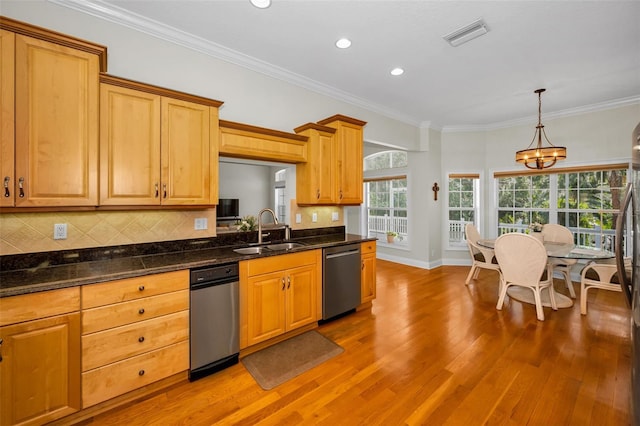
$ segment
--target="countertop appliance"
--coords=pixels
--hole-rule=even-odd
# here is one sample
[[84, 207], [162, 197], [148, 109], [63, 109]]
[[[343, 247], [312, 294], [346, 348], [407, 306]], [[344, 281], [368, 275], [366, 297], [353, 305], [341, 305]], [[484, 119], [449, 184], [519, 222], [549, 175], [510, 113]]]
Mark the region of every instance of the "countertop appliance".
[[189, 379], [192, 381], [208, 375], [239, 362], [239, 301], [238, 262], [190, 270], [190, 364]]
[[[631, 174], [627, 181], [627, 188], [621, 213], [618, 217], [616, 227], [616, 257], [618, 273], [623, 291], [632, 310], [631, 319], [631, 343], [632, 347], [631, 374], [631, 407], [632, 425], [640, 426], [640, 254], [638, 250], [640, 246], [640, 122], [632, 132], [631, 163]], [[624, 255], [632, 258], [631, 276], [625, 269], [623, 259]], [[627, 251], [625, 255], [623, 242], [626, 241]]]
[[322, 319], [327, 320], [355, 309], [360, 304], [361, 298], [361, 259], [360, 244], [349, 244], [323, 249], [323, 288]]

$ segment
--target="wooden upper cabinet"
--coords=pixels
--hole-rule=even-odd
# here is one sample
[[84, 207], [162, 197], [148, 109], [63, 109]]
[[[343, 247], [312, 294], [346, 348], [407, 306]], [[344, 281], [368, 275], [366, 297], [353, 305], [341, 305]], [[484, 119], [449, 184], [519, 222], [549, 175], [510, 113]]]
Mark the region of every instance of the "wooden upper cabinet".
[[296, 190], [296, 202], [301, 205], [311, 205], [315, 204], [328, 205], [356, 205], [362, 203], [363, 161], [363, 127], [366, 123], [362, 121], [341, 115], [337, 115], [321, 121], [316, 124], [309, 123], [295, 129], [296, 133], [308, 136], [309, 140], [309, 158], [306, 164], [297, 164]]
[[101, 81], [100, 183], [100, 205], [212, 205], [217, 203], [218, 147], [218, 109], [220, 102], [168, 90], [103, 74]]
[[216, 200], [211, 200], [211, 183], [217, 175], [212, 176], [210, 168], [212, 161], [210, 153], [210, 138], [211, 132], [209, 107], [189, 102], [168, 98], [162, 98], [162, 105], [161, 160], [162, 204], [173, 205], [205, 204], [215, 204]]
[[296, 200], [298, 204], [331, 204], [335, 203], [336, 185], [335, 160], [336, 154], [334, 136], [336, 129], [311, 123], [295, 128], [295, 133], [308, 137], [308, 162], [296, 164]]
[[14, 193], [15, 205], [19, 207], [42, 206], [89, 206], [98, 204], [98, 114], [99, 96], [98, 92], [99, 58], [94, 54], [23, 35], [15, 34], [15, 177], [17, 181]]
[[0, 178], [3, 184], [2, 193], [0, 196], [0, 206], [14, 206], [15, 169], [14, 167], [15, 151], [15, 116], [14, 101], [15, 97], [14, 84], [14, 55], [15, 37], [14, 33], [4, 30], [0, 30], [0, 149]]
[[160, 96], [126, 88], [101, 83], [100, 136], [100, 205], [137, 205], [160, 204]]
[[319, 122], [318, 124], [336, 129], [335, 137], [334, 135], [336, 154], [336, 170], [337, 182], [335, 198], [336, 204], [347, 205], [356, 205], [362, 203], [363, 163], [363, 128], [366, 122], [341, 115], [335, 115]]

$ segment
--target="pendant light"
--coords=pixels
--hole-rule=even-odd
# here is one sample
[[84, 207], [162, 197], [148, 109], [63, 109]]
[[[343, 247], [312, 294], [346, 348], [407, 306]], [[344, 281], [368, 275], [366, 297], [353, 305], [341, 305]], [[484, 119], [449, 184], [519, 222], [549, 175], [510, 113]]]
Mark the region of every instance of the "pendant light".
[[[544, 126], [541, 122], [541, 95], [546, 89], [536, 89], [534, 92], [538, 94], [539, 101], [538, 106], [538, 124], [533, 139], [527, 148], [516, 152], [516, 162], [524, 164], [527, 168], [540, 170], [551, 167], [559, 160], [566, 159], [566, 147], [557, 147], [551, 144], [544, 131]], [[548, 146], [543, 146], [542, 139], [543, 134]], [[537, 138], [537, 145], [533, 146]]]

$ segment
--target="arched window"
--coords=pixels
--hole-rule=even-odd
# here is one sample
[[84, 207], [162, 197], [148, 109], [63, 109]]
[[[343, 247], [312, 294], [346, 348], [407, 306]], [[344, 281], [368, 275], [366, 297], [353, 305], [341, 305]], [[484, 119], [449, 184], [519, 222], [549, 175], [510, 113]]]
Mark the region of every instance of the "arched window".
[[367, 156], [364, 160], [364, 187], [365, 201], [363, 205], [363, 215], [369, 237], [377, 237], [382, 244], [395, 244], [407, 246], [409, 242], [407, 201], [408, 196], [407, 185], [407, 172], [408, 158], [407, 153], [403, 151], [385, 151]]

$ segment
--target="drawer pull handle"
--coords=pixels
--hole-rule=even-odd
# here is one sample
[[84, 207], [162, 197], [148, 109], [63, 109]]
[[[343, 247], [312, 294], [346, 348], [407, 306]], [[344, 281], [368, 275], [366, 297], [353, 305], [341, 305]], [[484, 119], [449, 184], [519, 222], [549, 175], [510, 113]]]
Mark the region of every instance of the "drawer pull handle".
[[163, 184], [163, 198], [166, 199], [167, 197], [167, 185], [165, 184]]
[[155, 198], [158, 198], [159, 196], [159, 187], [158, 183], [155, 183]]
[[281, 280], [282, 282], [282, 289], [284, 292], [285, 288], [285, 279], [283, 276]]
[[287, 278], [287, 288], [288, 290], [291, 286], [291, 278], [289, 275]]
[[364, 270], [365, 266], [364, 262], [362, 262], [362, 266], [361, 269]]
[[144, 308], [140, 308], [138, 312], [140, 315], [144, 314], [145, 312]]
[[139, 376], [143, 376], [145, 374], [145, 370], [141, 370], [138, 372]]
[[145, 339], [144, 336], [140, 336], [142, 337], [139, 337], [138, 341], [141, 343], [144, 342]]
[[10, 177], [9, 176], [5, 176], [4, 181], [4, 197], [10, 197], [10, 193], [9, 188]]
[[144, 285], [140, 285], [138, 289], [140, 291], [144, 291], [145, 287]]

